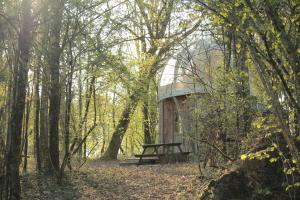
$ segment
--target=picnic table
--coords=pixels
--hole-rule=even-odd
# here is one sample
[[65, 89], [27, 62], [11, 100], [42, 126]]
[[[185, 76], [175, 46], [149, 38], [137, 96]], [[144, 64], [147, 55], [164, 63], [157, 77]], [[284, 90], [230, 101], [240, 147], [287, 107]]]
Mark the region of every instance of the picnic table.
[[[188, 160], [188, 154], [191, 152], [186, 152], [182, 151], [181, 147], [181, 143], [177, 142], [179, 143], [168, 143], [150, 144], [146, 144], [142, 145], [143, 149], [142, 154], [136, 154], [135, 157], [139, 158], [139, 162], [138, 163], [139, 165], [145, 163], [142, 161], [146, 160], [151, 163], [162, 162], [160, 163], [175, 162], [183, 162]], [[147, 153], [147, 149], [148, 150], [151, 149], [153, 153]], [[178, 151], [176, 154], [174, 151], [176, 147]]]

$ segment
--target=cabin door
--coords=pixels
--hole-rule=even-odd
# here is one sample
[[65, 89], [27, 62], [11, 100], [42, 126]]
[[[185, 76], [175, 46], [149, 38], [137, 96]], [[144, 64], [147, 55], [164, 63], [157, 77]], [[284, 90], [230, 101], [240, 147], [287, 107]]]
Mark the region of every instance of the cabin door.
[[175, 104], [172, 99], [173, 98], [167, 98], [169, 99], [165, 99], [162, 101], [161, 110], [161, 115], [160, 113], [161, 119], [161, 134], [162, 138], [161, 138], [163, 143], [170, 143], [174, 142], [174, 138], [175, 120], [175, 116], [174, 112], [176, 108], [175, 109]]

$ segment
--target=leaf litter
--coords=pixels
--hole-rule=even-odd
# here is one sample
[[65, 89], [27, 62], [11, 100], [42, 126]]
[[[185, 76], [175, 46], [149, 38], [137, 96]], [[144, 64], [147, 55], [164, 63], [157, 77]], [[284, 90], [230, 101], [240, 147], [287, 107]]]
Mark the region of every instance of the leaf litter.
[[116, 162], [91, 161], [78, 171], [67, 172], [64, 181], [62, 185], [58, 185], [52, 176], [40, 175], [30, 172], [23, 175], [21, 180], [22, 188], [22, 199], [35, 200], [72, 200], [76, 199], [83, 200], [117, 200], [150, 199], [199, 199], [202, 193], [210, 182], [210, 179], [199, 179], [198, 165], [193, 163], [177, 164], [134, 166], [121, 166]]

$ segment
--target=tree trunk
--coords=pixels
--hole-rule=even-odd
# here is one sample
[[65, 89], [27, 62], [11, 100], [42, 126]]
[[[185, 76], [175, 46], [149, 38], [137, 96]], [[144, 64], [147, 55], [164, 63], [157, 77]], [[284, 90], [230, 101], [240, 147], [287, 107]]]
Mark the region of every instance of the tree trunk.
[[243, 108], [241, 110], [242, 112], [239, 117], [240, 119], [241, 126], [239, 127], [241, 132], [240, 132], [242, 137], [246, 136], [250, 131], [251, 122], [250, 119], [250, 108], [251, 106], [249, 101], [250, 93], [249, 75], [247, 66], [246, 65], [246, 52], [247, 54], [246, 46], [245, 44], [241, 44], [240, 51], [237, 56], [237, 67], [239, 71], [239, 84], [236, 85], [237, 93], [238, 98], [239, 98], [242, 103]]
[[144, 143], [146, 144], [150, 144], [152, 143], [151, 132], [151, 119], [150, 121], [151, 115], [151, 109], [150, 104], [151, 98], [150, 85], [149, 83], [148, 88], [146, 88], [146, 95], [144, 95], [143, 102], [143, 118], [144, 136]]
[[117, 159], [118, 152], [120, 148], [123, 137], [128, 127], [130, 120], [130, 114], [135, 110], [139, 100], [140, 99], [136, 96], [137, 97], [131, 98], [132, 102], [127, 103], [127, 104], [123, 112], [116, 128], [113, 134], [110, 142], [108, 147], [106, 151], [102, 157], [103, 160], [113, 160]]
[[28, 147], [28, 136], [29, 122], [31, 106], [32, 96], [31, 97], [26, 103], [25, 116], [24, 124], [25, 123], [23, 126], [24, 126], [23, 130], [24, 134], [23, 142], [24, 142], [22, 146], [22, 149], [24, 144], [24, 159], [23, 170], [26, 171], [27, 169], [27, 163]]
[[40, 78], [40, 66], [38, 63], [35, 73], [35, 79], [36, 77], [35, 84], [35, 96], [34, 94], [35, 100], [35, 117], [34, 124], [35, 142], [36, 160], [36, 167], [38, 171], [41, 171], [41, 166], [40, 147], [40, 135], [39, 130], [40, 120], [39, 122], [40, 116], [40, 92], [39, 88]]
[[49, 140], [48, 141], [49, 136], [48, 131], [49, 126], [48, 122], [49, 120], [48, 111], [49, 107], [48, 102], [49, 98], [48, 93], [49, 89], [48, 85], [49, 77], [49, 73], [47, 66], [43, 69], [42, 80], [41, 103], [40, 112], [40, 149], [41, 163], [41, 167], [43, 171], [48, 171], [51, 167], [51, 165], [49, 155], [49, 148], [48, 144]]
[[[40, 116], [39, 125], [40, 154], [41, 170], [46, 173], [51, 168], [51, 164], [49, 154], [49, 111], [49, 83], [50, 77], [49, 70], [49, 66], [47, 62], [42, 64], [43, 60], [39, 60], [39, 66], [41, 74], [41, 85], [40, 108], [40, 113], [39, 111]], [[42, 21], [42, 36], [41, 41], [42, 47], [41, 55], [46, 56], [47, 54], [48, 44], [49, 26], [48, 21], [49, 23], [48, 17], [49, 13], [48, 8], [49, 10], [49, 4], [48, 0], [44, 0], [43, 3], [42, 14], [43, 12]]]
[[50, 101], [49, 110], [49, 146], [50, 158], [52, 166], [50, 171], [54, 170], [59, 172], [59, 126], [60, 104], [61, 93], [60, 90], [60, 57], [61, 51], [60, 44], [60, 34], [62, 25], [62, 21], [64, 6], [64, 1], [57, 0], [53, 0], [49, 2], [50, 14], [50, 27], [49, 36], [50, 38], [48, 62], [50, 69], [50, 93], [49, 97]]
[[[107, 126], [106, 119], [106, 115], [108, 111], [107, 112], [108, 96], [108, 92], [106, 92], [105, 97], [105, 103], [102, 108], [100, 105], [100, 110], [103, 110], [100, 113], [101, 119], [100, 117], [100, 122], [102, 129], [102, 143], [100, 153], [101, 157], [102, 156], [105, 150], [107, 137], [107, 133], [106, 124]], [[114, 120], [115, 116], [115, 99], [116, 93], [115, 95], [115, 90], [114, 90], [112, 102], [112, 113], [113, 129], [115, 126], [115, 122], [114, 124], [115, 118]]]
[[14, 78], [14, 82], [12, 90], [13, 94], [12, 103], [11, 115], [9, 123], [10, 128], [8, 133], [10, 138], [8, 146], [6, 173], [7, 195], [8, 199], [17, 200], [21, 198], [21, 192], [19, 172], [20, 156], [20, 150], [22, 130], [22, 124], [24, 112], [26, 95], [26, 89], [28, 81], [28, 64], [30, 53], [30, 49], [32, 37], [32, 31], [31, 5], [31, 0], [23, 0], [21, 6], [21, 16], [22, 18], [21, 27], [18, 40], [18, 48], [16, 57], [15, 70]]
[[[300, 77], [299, 73], [300, 75], [300, 70], [299, 67], [295, 73], [295, 90], [296, 97], [298, 104], [300, 101]], [[295, 119], [295, 135], [296, 137], [300, 135], [300, 115], [294, 107]]]
[[[116, 126], [116, 86], [114, 86], [114, 90], [112, 104], [112, 113], [113, 127], [114, 129]], [[106, 94], [106, 101], [107, 99], [107, 92]]]
[[117, 159], [118, 152], [121, 146], [122, 140], [125, 133], [129, 125], [131, 117], [130, 115], [134, 112], [142, 96], [141, 91], [144, 87], [147, 88], [147, 87], [141, 84], [142, 85], [138, 87], [130, 97], [128, 102], [123, 111], [120, 119], [117, 126], [116, 127], [108, 147], [101, 159], [104, 160], [113, 160]]
[[147, 101], [148, 100], [144, 100], [143, 109], [143, 115], [144, 119], [143, 123], [144, 127], [144, 143], [146, 144], [150, 144], [152, 143], [151, 139], [150, 126], [150, 122], [149, 109], [149, 105]]
[[[70, 46], [70, 50], [69, 54], [70, 58], [70, 64], [69, 66], [70, 68], [68, 72], [68, 75], [66, 89], [66, 99], [65, 118], [65, 129], [64, 127], [65, 132], [64, 137], [65, 149], [65, 153], [66, 155], [69, 154], [70, 138], [70, 119], [71, 113], [72, 95], [72, 88], [73, 80], [74, 66], [71, 48], [71, 43]], [[70, 161], [69, 159], [67, 162], [67, 164], [71, 169]]]
[[[236, 95], [237, 98], [240, 103], [240, 107], [236, 110], [236, 127], [237, 131], [236, 135], [236, 139], [239, 140], [243, 137], [247, 136], [250, 131], [251, 124], [250, 115], [250, 107], [251, 109], [250, 100], [250, 91], [249, 76], [248, 69], [246, 65], [246, 61], [247, 49], [245, 44], [240, 39], [236, 34], [232, 33], [231, 36], [232, 42], [229, 42], [233, 45], [229, 49], [233, 52], [230, 54], [233, 58], [232, 62], [233, 64], [233, 68], [237, 69], [238, 74], [237, 78], [238, 80], [235, 85]], [[235, 146], [234, 157], [237, 158], [240, 152], [240, 146], [241, 146], [240, 142], [236, 142]], [[238, 44], [240, 47], [239, 49], [237, 48]], [[225, 136], [224, 139], [226, 141]], [[224, 144], [225, 147], [225, 142]]]
[[[82, 81], [81, 77], [82, 75], [82, 71], [80, 67], [79, 71], [78, 84], [78, 106], [79, 114], [78, 119], [79, 117], [79, 122], [83, 121], [82, 120], [82, 110], [83, 106], [82, 97]], [[79, 129], [76, 134], [76, 139], [77, 137], [78, 141], [81, 141], [82, 137], [82, 129], [79, 128]], [[80, 146], [78, 152], [78, 156], [80, 160], [82, 157], [82, 146]]]
[[[87, 149], [86, 140], [84, 140], [83, 145], [83, 158], [86, 159]], [[86, 135], [87, 131], [87, 124], [88, 123], [84, 122], [84, 135]]]

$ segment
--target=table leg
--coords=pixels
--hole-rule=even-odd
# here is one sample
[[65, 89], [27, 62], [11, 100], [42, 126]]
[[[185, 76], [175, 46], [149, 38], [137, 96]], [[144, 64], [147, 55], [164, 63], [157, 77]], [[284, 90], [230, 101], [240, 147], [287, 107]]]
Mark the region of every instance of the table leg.
[[167, 146], [166, 158], [166, 162], [169, 163], [170, 163], [172, 158], [171, 159], [172, 155], [174, 149], [173, 146]]
[[[143, 164], [142, 163], [142, 159], [143, 157], [142, 155], [139, 160], [139, 165]], [[148, 147], [144, 147], [142, 154], [143, 155], [144, 155], [145, 152], [147, 148]]]
[[158, 151], [158, 147], [154, 147], [154, 150], [157, 155], [159, 154]]
[[183, 152], [180, 145], [177, 146], [181, 154]]

